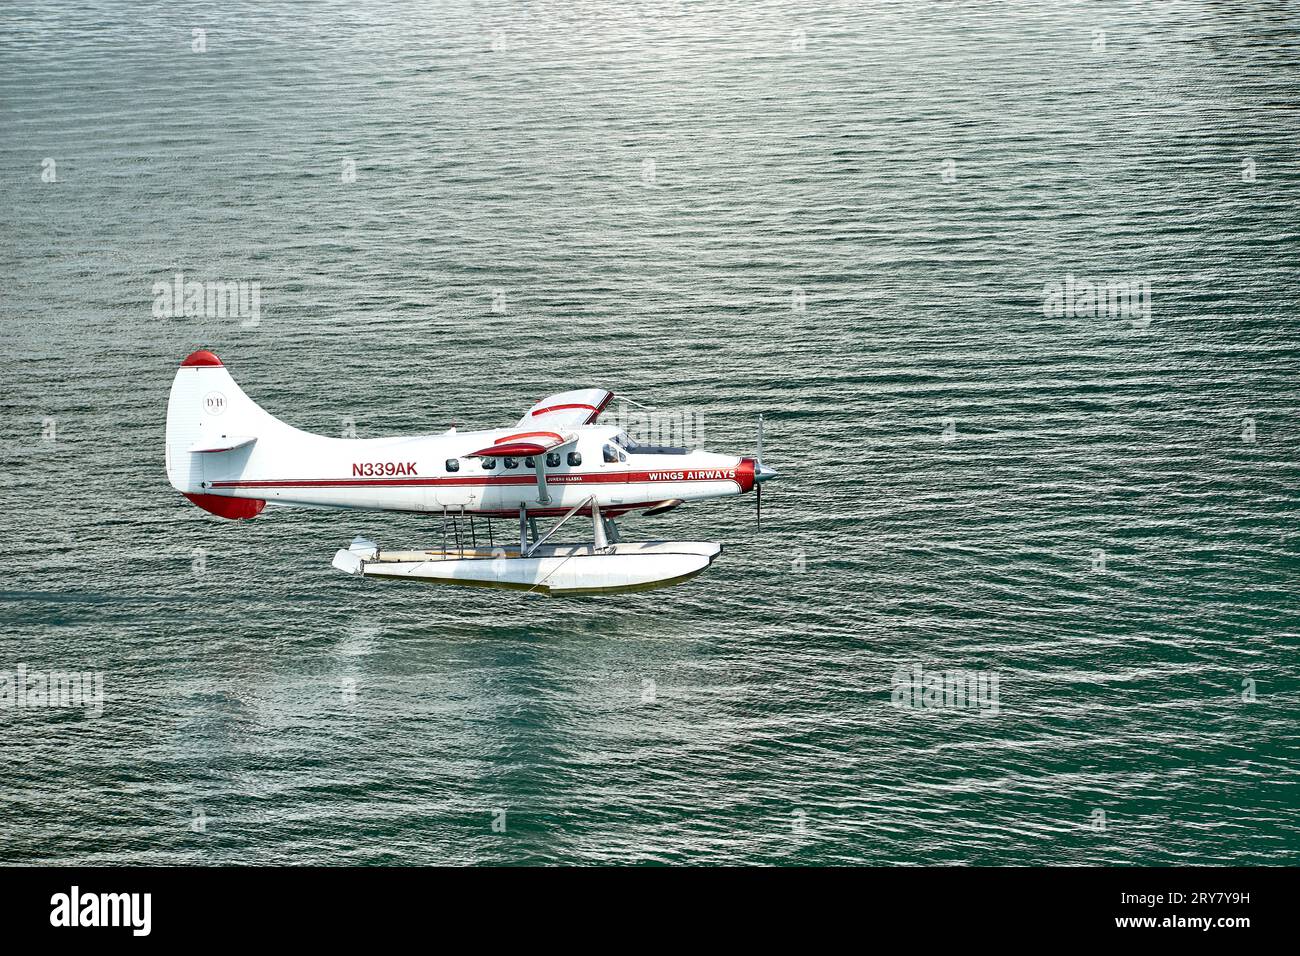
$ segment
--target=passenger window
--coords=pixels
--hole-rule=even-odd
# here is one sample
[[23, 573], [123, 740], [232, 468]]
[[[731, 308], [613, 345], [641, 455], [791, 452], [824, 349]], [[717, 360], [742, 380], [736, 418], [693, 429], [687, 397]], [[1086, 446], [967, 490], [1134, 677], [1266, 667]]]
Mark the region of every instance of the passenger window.
[[524, 466], [528, 468], [535, 468], [535, 461], [533, 457], [526, 457], [524, 460]]
[[618, 453], [613, 446], [608, 444], [603, 447], [603, 455], [605, 463], [616, 463], [618, 460]]
[[558, 467], [561, 463], [561, 454], [553, 452], [546, 455], [546, 465], [553, 468]]
[[492, 470], [496, 465], [496, 460], [493, 458], [482, 458], [481, 461], [482, 467], [486, 470]]
[[518, 462], [516, 458], [510, 457], [505, 457], [502, 462], [507, 469], [513, 469], [518, 467]]
[[582, 458], [581, 453], [576, 451], [567, 453], [567, 461], [569, 466], [574, 467], [581, 466], [582, 462]]
[[459, 460], [455, 458], [448, 458], [445, 463], [445, 468], [447, 472], [458, 472], [460, 467]]

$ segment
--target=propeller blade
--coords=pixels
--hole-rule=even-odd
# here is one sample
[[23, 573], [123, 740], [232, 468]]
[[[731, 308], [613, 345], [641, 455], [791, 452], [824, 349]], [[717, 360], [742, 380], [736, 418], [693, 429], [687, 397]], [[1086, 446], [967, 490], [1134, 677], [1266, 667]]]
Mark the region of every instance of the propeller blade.
[[761, 508], [762, 484], [755, 485], [756, 515], [756, 530], [761, 528]]

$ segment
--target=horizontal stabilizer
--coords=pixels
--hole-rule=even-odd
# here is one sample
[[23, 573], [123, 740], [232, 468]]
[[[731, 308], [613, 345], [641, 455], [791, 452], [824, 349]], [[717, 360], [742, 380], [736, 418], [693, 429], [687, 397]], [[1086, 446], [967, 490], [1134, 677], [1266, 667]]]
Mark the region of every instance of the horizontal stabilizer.
[[201, 439], [187, 449], [192, 453], [216, 453], [233, 450], [249, 445], [257, 440], [255, 436], [222, 435], [211, 439]]

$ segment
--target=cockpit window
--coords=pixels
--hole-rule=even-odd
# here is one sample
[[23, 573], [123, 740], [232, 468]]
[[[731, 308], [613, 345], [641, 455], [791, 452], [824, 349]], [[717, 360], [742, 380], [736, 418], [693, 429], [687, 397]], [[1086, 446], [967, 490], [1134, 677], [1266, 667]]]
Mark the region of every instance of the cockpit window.
[[603, 445], [603, 455], [605, 463], [616, 463], [619, 459], [619, 451], [610, 444]]

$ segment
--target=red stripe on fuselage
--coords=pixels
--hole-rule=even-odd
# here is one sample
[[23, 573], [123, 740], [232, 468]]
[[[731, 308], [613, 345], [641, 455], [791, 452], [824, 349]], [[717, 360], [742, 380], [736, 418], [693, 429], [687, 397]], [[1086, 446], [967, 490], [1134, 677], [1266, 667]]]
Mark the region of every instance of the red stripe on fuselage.
[[[536, 482], [535, 474], [526, 472], [518, 475], [376, 479], [315, 479], [215, 481], [210, 483], [210, 488], [323, 488], [386, 487], [530, 485]], [[735, 478], [725, 476], [703, 477], [686, 477], [675, 471], [641, 472], [622, 472], [587, 474], [551, 474], [546, 476], [547, 485], [643, 483], [666, 484], [679, 481], [731, 481], [744, 491], [744, 475], [741, 469], [691, 469], [698, 471], [737, 471]]]

